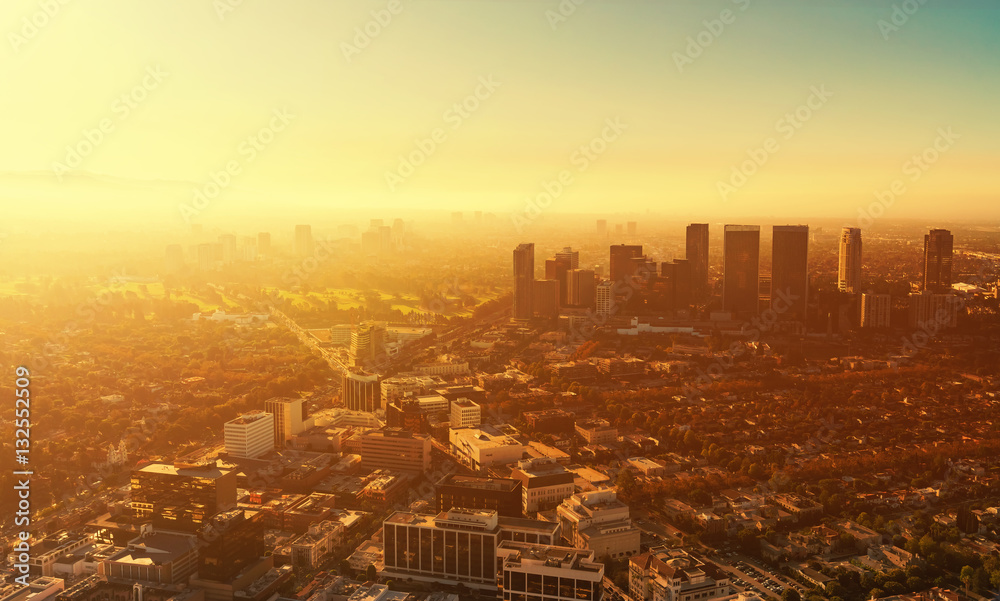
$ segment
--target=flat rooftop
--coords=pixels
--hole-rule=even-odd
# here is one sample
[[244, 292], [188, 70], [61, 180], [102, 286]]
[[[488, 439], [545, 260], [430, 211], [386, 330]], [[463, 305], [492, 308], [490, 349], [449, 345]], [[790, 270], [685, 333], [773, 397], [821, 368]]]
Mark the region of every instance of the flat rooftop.
[[215, 479], [230, 473], [230, 470], [224, 470], [210, 464], [206, 465], [176, 464], [157, 462], [153, 462], [146, 465], [135, 471], [144, 473], [172, 475], [188, 477], [209, 478]]

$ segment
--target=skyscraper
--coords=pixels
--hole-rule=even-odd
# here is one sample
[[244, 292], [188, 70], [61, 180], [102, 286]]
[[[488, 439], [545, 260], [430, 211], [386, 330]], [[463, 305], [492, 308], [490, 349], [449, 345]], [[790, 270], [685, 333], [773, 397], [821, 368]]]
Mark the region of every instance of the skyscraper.
[[808, 257], [809, 227], [805, 225], [773, 226], [772, 251], [772, 273], [770, 297], [771, 308], [778, 312], [780, 320], [805, 322], [808, 297]]
[[839, 249], [838, 286], [840, 291], [854, 294], [860, 292], [861, 280], [862, 250], [862, 240], [861, 229], [857, 228], [845, 227], [842, 231]]
[[758, 309], [759, 261], [760, 227], [747, 225], [726, 225], [724, 231], [724, 246], [723, 250], [724, 260], [723, 289], [722, 309], [738, 314], [756, 314]]
[[514, 283], [513, 306], [513, 319], [530, 319], [532, 315], [532, 286], [534, 278], [534, 243], [522, 243], [513, 252]]
[[627, 278], [635, 273], [635, 264], [632, 259], [642, 257], [642, 245], [630, 245], [621, 244], [610, 246], [610, 279], [614, 282], [624, 281]]
[[545, 260], [545, 279], [550, 280], [556, 280], [559, 284], [559, 300], [561, 305], [568, 305], [568, 272], [571, 270], [569, 261], [564, 258], [555, 258]]
[[568, 306], [594, 308], [596, 297], [596, 276], [593, 270], [581, 269], [574, 269], [569, 271], [568, 276]]
[[949, 230], [939, 229], [932, 229], [924, 238], [923, 285], [923, 291], [941, 293], [950, 292], [952, 284], [952, 270], [953, 236]]
[[570, 247], [566, 247], [561, 251], [556, 253], [555, 258], [559, 260], [563, 260], [567, 262], [569, 266], [569, 269], [579, 269], [579, 251], [575, 251]]
[[380, 383], [378, 375], [354, 371], [344, 371], [342, 375], [341, 388], [341, 398], [344, 406], [348, 409], [357, 411], [374, 412], [382, 407]]
[[313, 255], [313, 239], [310, 225], [297, 225], [295, 228], [295, 253], [297, 257], [302, 258], [308, 257]]
[[709, 230], [709, 224], [691, 224], [686, 227], [686, 259], [690, 262], [692, 282], [695, 298], [699, 300], [705, 297], [708, 291]]

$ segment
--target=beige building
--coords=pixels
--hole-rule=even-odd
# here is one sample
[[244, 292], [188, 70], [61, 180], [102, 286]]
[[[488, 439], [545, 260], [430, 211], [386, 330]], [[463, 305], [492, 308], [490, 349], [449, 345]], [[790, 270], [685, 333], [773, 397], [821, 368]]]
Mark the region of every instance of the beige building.
[[503, 592], [503, 601], [511, 601], [519, 599], [530, 599], [542, 601], [601, 601], [603, 597], [604, 564], [595, 560], [593, 551], [564, 547], [504, 541], [498, 546], [497, 555], [501, 563], [500, 587]]
[[556, 510], [562, 530], [563, 538], [573, 546], [593, 550], [599, 558], [618, 558], [627, 557], [638, 553], [640, 549], [640, 530], [632, 524], [628, 506], [618, 500], [614, 489], [605, 489], [596, 491], [576, 494], [564, 501]]
[[511, 478], [518, 480], [522, 483], [522, 493], [523, 509], [526, 516], [530, 516], [539, 511], [547, 511], [556, 507], [575, 492], [575, 475], [555, 460], [550, 458], [539, 458], [520, 461], [515, 469], [511, 473]]
[[455, 454], [466, 464], [476, 469], [498, 465], [503, 465], [516, 462], [523, 458], [525, 451], [525, 446], [512, 437], [502, 433], [489, 425], [481, 428], [452, 428], [449, 433], [450, 450]]
[[384, 428], [379, 430], [370, 431], [360, 435], [361, 466], [368, 470], [387, 469], [412, 473], [424, 472], [430, 468], [431, 442], [429, 437], [396, 428]]
[[728, 575], [716, 565], [689, 554], [685, 550], [660, 548], [631, 558], [629, 564], [629, 594], [634, 601], [702, 601], [714, 599], [729, 598], [731, 589]]
[[481, 422], [481, 409], [479, 405], [468, 399], [461, 398], [451, 403], [451, 408], [450, 423], [452, 428], [478, 427]]
[[602, 419], [596, 419], [577, 423], [575, 427], [577, 433], [589, 444], [612, 444], [618, 442], [618, 432], [610, 423]]

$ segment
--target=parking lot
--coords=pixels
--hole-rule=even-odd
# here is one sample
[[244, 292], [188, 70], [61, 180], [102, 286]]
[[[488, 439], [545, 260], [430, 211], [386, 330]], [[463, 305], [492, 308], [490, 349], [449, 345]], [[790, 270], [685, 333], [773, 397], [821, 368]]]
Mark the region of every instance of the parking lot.
[[801, 594], [805, 592], [805, 588], [801, 585], [792, 581], [757, 561], [734, 552], [722, 552], [713, 555], [710, 559], [723, 569], [731, 574], [732, 582], [739, 589], [760, 594], [772, 598], [780, 598], [782, 591], [786, 588], [793, 588]]

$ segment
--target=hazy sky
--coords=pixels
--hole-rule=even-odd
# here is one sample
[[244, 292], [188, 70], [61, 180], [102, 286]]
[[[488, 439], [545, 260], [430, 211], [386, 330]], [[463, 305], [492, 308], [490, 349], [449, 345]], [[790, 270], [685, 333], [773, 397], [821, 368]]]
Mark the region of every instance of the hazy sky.
[[[59, 9], [47, 16], [38, 0], [4, 0], [0, 23], [4, 46], [0, 53], [0, 195], [8, 222], [32, 215], [65, 220], [143, 219], [183, 225], [182, 203], [191, 222], [220, 223], [237, 214], [371, 206], [374, 213], [395, 207], [516, 212], [563, 174], [565, 184], [547, 210], [601, 213], [645, 211], [710, 218], [792, 214], [852, 218], [898, 179], [904, 190], [884, 214], [901, 217], [998, 219], [1000, 160], [1000, 5], [990, 0], [836, 0], [397, 0], [47, 0]], [[752, 154], [767, 159], [744, 183], [730, 178]], [[212, 174], [228, 167], [233, 173], [216, 194]], [[423, 164], [400, 173], [400, 156], [412, 156]], [[435, 147], [424, 160], [418, 141], [436, 136]], [[580, 145], [591, 145], [591, 158], [578, 152]], [[924, 165], [908, 161], [926, 152]], [[197, 191], [214, 197], [198, 204]], [[366, 26], [373, 39], [358, 38]]]

